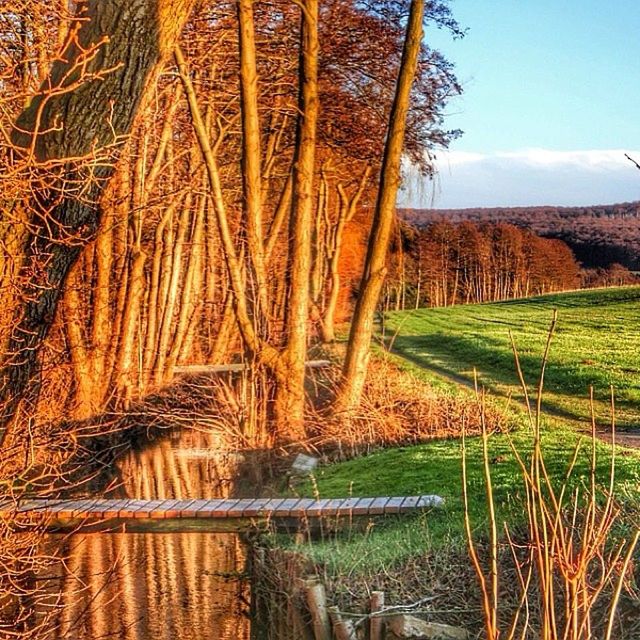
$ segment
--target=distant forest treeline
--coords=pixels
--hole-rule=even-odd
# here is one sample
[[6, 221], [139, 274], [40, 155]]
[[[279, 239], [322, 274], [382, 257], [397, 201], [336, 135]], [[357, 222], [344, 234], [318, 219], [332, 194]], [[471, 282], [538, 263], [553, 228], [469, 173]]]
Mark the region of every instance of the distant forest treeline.
[[389, 263], [389, 269], [382, 303], [385, 311], [428, 306], [448, 306], [454, 304], [498, 301], [584, 287], [622, 285], [634, 282], [636, 278], [627, 268], [615, 263], [606, 268], [582, 269], [568, 244], [559, 239], [540, 237], [530, 230], [506, 223], [453, 222], [441, 218], [422, 227], [403, 224], [399, 228]]
[[402, 218], [414, 226], [423, 227], [435, 221], [445, 219], [451, 222], [471, 221], [478, 223], [489, 222], [493, 223], [504, 222], [528, 229], [541, 236], [560, 239], [567, 243], [580, 263], [587, 268], [607, 268], [616, 262], [632, 270], [640, 270], [640, 202], [578, 207], [560, 207], [550, 206], [528, 207], [452, 209], [405, 209], [400, 212]]

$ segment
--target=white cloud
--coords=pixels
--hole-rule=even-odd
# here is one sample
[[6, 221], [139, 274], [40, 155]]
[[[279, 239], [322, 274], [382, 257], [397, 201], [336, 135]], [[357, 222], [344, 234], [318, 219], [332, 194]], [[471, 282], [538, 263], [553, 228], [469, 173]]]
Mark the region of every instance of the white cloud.
[[438, 175], [435, 183], [427, 186], [416, 175], [410, 176], [401, 202], [410, 206], [449, 208], [486, 206], [573, 205], [602, 204], [640, 199], [640, 173], [626, 157], [625, 153], [640, 160], [640, 150], [556, 150], [532, 148], [520, 150], [485, 153], [452, 151], [439, 154], [437, 159]]
[[620, 165], [626, 167], [630, 166], [625, 154], [640, 158], [640, 151], [632, 151], [619, 149], [609, 150], [594, 150], [562, 151], [539, 148], [530, 148], [514, 151], [497, 152], [489, 154], [461, 151], [447, 151], [439, 154], [437, 164], [441, 167], [470, 164], [482, 162], [508, 160], [514, 162], [536, 165], [576, 165], [584, 167], [608, 167]]

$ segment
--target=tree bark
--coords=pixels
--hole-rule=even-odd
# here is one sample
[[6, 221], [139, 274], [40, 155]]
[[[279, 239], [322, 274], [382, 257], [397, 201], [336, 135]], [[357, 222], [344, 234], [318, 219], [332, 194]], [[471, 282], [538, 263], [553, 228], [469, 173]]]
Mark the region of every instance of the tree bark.
[[337, 400], [337, 409], [347, 412], [352, 411], [359, 405], [365, 381], [375, 312], [386, 271], [385, 264], [395, 212], [396, 198], [400, 180], [400, 166], [412, 83], [415, 76], [423, 31], [424, 0], [412, 0], [407, 30], [395, 96], [390, 117], [390, 122], [381, 171], [380, 183], [363, 276], [351, 326], [340, 391]]
[[289, 261], [289, 304], [286, 317], [287, 347], [284, 353], [286, 381], [282, 375], [275, 394], [275, 418], [278, 430], [296, 441], [304, 437], [304, 410], [305, 398], [304, 385], [308, 327], [311, 260], [313, 197], [317, 124], [319, 107], [318, 88], [318, 59], [319, 53], [318, 30], [318, 0], [306, 0], [301, 9], [301, 34], [299, 106], [300, 112], [294, 161], [293, 193]]
[[254, 270], [257, 292], [256, 301], [263, 312], [267, 310], [266, 272], [265, 265], [265, 250], [263, 234], [261, 148], [260, 123], [258, 105], [258, 84], [253, 9], [253, 0], [237, 0], [240, 52], [240, 73], [242, 138], [242, 163], [243, 205], [250, 262]]
[[[17, 120], [12, 136], [17, 164], [35, 165], [32, 200], [27, 202], [17, 226], [25, 228], [15, 256], [23, 266], [24, 295], [15, 307], [14, 320], [0, 370], [0, 444], [4, 441], [8, 427], [27, 391], [37, 392], [33, 383], [38, 373], [38, 353], [53, 321], [63, 285], [81, 250], [96, 233], [99, 222], [98, 199], [112, 173], [119, 148], [113, 146], [129, 134], [146, 87], [174, 46], [195, 0], [89, 0], [81, 5], [85, 19], [63, 55], [56, 59], [42, 89]], [[109, 162], [77, 162], [79, 158], [96, 158], [95, 150], [112, 146]], [[7, 212], [3, 212], [3, 227], [8, 224]], [[87, 61], [87, 52], [96, 48], [95, 53]]]

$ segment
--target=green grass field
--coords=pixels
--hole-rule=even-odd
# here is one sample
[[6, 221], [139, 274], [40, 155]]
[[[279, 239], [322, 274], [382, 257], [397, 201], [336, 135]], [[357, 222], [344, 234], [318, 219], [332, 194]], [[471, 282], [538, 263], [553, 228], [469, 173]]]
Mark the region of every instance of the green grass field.
[[[323, 497], [411, 495], [435, 494], [445, 498], [445, 507], [433, 510], [420, 516], [385, 517], [364, 536], [360, 534], [334, 536], [304, 547], [304, 553], [324, 564], [334, 573], [369, 571], [383, 571], [429, 549], [464, 548], [465, 542], [460, 439], [442, 439], [415, 446], [388, 449], [348, 461], [320, 468], [313, 480], [305, 482], [298, 489], [299, 495]], [[509, 522], [511, 526], [518, 526], [525, 521], [524, 483], [508, 436], [496, 434], [489, 438], [489, 452], [498, 523]], [[586, 482], [589, 475], [591, 440], [579, 438], [573, 429], [550, 423], [543, 432], [542, 441], [546, 467], [556, 489], [562, 484], [575, 448], [580, 440], [580, 452], [570, 485], [576, 486]], [[472, 524], [480, 536], [487, 530], [487, 510], [482, 462], [482, 443], [478, 437], [467, 439], [468, 486]], [[616, 470], [617, 499], [631, 519], [626, 521], [633, 526], [638, 504], [637, 496], [640, 485], [640, 460], [636, 454], [622, 451], [617, 455]], [[597, 475], [600, 486], [608, 486], [612, 447], [603, 443], [597, 443]], [[521, 429], [510, 436], [511, 442], [526, 460], [531, 450], [532, 440], [529, 430]]]
[[542, 356], [554, 310], [558, 310], [558, 323], [553, 338], [545, 382], [545, 404], [548, 411], [559, 416], [583, 420], [589, 417], [589, 387], [593, 385], [598, 423], [608, 424], [610, 385], [615, 389], [617, 425], [626, 428], [640, 427], [640, 286], [575, 292], [490, 304], [468, 305], [388, 314], [386, 332], [388, 338], [396, 333], [393, 350], [421, 367], [443, 375], [472, 382], [475, 366], [481, 383], [496, 395], [510, 395], [521, 400], [523, 396], [518, 382], [510, 340], [510, 331], [514, 337], [527, 384], [532, 388], [537, 384]]

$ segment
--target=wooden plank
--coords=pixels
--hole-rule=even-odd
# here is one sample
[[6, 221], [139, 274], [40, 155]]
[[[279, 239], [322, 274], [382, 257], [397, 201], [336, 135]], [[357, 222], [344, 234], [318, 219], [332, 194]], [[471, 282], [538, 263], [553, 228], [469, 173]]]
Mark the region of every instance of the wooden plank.
[[197, 517], [198, 511], [204, 507], [209, 501], [205, 499], [196, 499], [191, 501], [191, 502], [186, 508], [182, 509], [181, 518], [193, 518]]
[[224, 507], [224, 503], [228, 501], [222, 498], [217, 499], [205, 500], [203, 505], [199, 507], [196, 511], [195, 517], [200, 518], [221, 517], [213, 515], [218, 512]]
[[338, 515], [347, 516], [353, 516], [353, 510], [357, 505], [361, 498], [350, 497], [342, 500], [342, 504], [338, 511]]
[[298, 504], [302, 500], [299, 498], [289, 498], [282, 501], [280, 505], [273, 509], [271, 516], [274, 517], [292, 517], [295, 510]]
[[231, 507], [227, 510], [226, 517], [232, 517], [230, 518], [238, 517], [242, 517], [244, 512], [256, 499], [240, 499]]
[[80, 516], [85, 512], [95, 505], [95, 499], [84, 499], [80, 500], [68, 502], [66, 508], [58, 513], [60, 517], [64, 517], [64, 513], [69, 513], [71, 518], [76, 518]]
[[329, 499], [322, 509], [322, 511], [320, 515], [329, 517], [332, 516], [337, 516], [340, 514], [340, 510], [344, 504], [345, 499]]
[[106, 499], [88, 498], [64, 500], [27, 500], [17, 507], [18, 513], [14, 510], [5, 511], [8, 516], [21, 515], [51, 517], [58, 522], [63, 520], [158, 519], [228, 518], [233, 519], [264, 517], [287, 518], [345, 516], [360, 516], [401, 513], [441, 506], [444, 501], [439, 496], [423, 495], [424, 496], [362, 498], [352, 497], [314, 500], [310, 498], [251, 498], [186, 499], [182, 500], [168, 499], [145, 500], [139, 499]]
[[[119, 511], [119, 507], [117, 510], [114, 509], [114, 503], [118, 502], [119, 505], [121, 500], [111, 499], [95, 499], [90, 507], [80, 515], [84, 518], [105, 519], [105, 513], [111, 511]], [[117, 512], [116, 515], [111, 517], [117, 517]]]
[[240, 500], [236, 498], [226, 498], [228, 499], [214, 500], [214, 506], [208, 507], [206, 511], [198, 512], [197, 517], [214, 518], [224, 518], [229, 517], [229, 512]]
[[141, 508], [142, 505], [136, 500], [131, 498], [118, 510], [118, 519], [124, 519], [133, 518], [136, 511]]
[[384, 512], [384, 508], [387, 503], [390, 499], [387, 497], [379, 497], [374, 499], [369, 508], [369, 515], [382, 515]]
[[41, 501], [45, 503], [43, 506], [40, 501], [33, 499], [18, 503], [13, 511], [16, 513], [21, 513], [37, 511], [46, 511], [50, 505], [54, 501]]
[[57, 506], [58, 504], [68, 502], [60, 499], [34, 499], [22, 504], [21, 502], [19, 510], [21, 512], [26, 510], [33, 511], [37, 513], [46, 513]]
[[[65, 500], [52, 500], [47, 502], [47, 504], [45, 508], [37, 511], [43, 515], [48, 515], [53, 513], [57, 513], [68, 509], [70, 503], [75, 501]], [[26, 511], [27, 503], [23, 503], [18, 511]], [[28, 505], [36, 503], [36, 501], [29, 501]]]
[[166, 504], [164, 504], [161, 512], [159, 512], [159, 519], [174, 518], [179, 518], [179, 512], [177, 506], [180, 502], [180, 500], [174, 499], [169, 499]]
[[261, 515], [265, 516], [269, 518], [273, 517], [275, 513], [285, 501], [285, 499], [281, 498], [268, 499], [268, 501], [263, 508]]
[[158, 502], [154, 501], [133, 498], [128, 506], [131, 510], [131, 515], [128, 517], [139, 519], [144, 518], [148, 518], [152, 507]]
[[[104, 507], [102, 511], [102, 519], [113, 519], [118, 517], [118, 514], [121, 508], [125, 506], [128, 500], [124, 499], [112, 499], [104, 501]], [[95, 512], [98, 510], [97, 506], [93, 508]]]
[[301, 517], [306, 515], [306, 509], [312, 505], [316, 504], [316, 500], [307, 498], [304, 498], [299, 500], [295, 507], [290, 510], [289, 517]]
[[228, 373], [241, 372], [248, 369], [248, 365], [241, 363], [231, 363], [233, 364], [209, 365], [187, 365], [175, 366], [173, 370], [175, 374], [189, 374], [193, 375], [204, 374], [213, 374]]
[[368, 515], [370, 506], [373, 502], [375, 498], [360, 498], [357, 503], [355, 507], [353, 507], [352, 512], [353, 515]]
[[156, 508], [150, 511], [149, 516], [150, 519], [165, 519], [167, 511], [176, 501], [173, 499], [164, 499]]
[[78, 516], [88, 509], [91, 504], [95, 503], [95, 499], [74, 499], [72, 500], [62, 500], [49, 503], [44, 509], [34, 510], [30, 508], [26, 504], [19, 509], [20, 514], [32, 513], [36, 513], [45, 517], [51, 516], [60, 517], [65, 517], [69, 518]]
[[384, 508], [384, 514], [396, 514], [400, 513], [400, 508], [404, 500], [404, 497], [391, 497], [387, 502]]
[[267, 516], [269, 515], [266, 510], [266, 506], [271, 500], [267, 498], [261, 498], [255, 500], [252, 504], [243, 511], [243, 517], [256, 517]]
[[189, 513], [190, 506], [195, 502], [195, 499], [181, 499], [178, 503], [174, 508], [178, 511], [178, 517], [182, 518], [185, 517], [185, 513]]
[[400, 507], [399, 508], [399, 512], [402, 513], [410, 512], [415, 510], [420, 499], [420, 496], [408, 496], [410, 497], [405, 497]]
[[159, 508], [165, 501], [163, 500], [139, 500], [139, 506], [133, 513], [133, 517], [137, 519], [144, 518], [150, 518], [152, 512], [156, 511], [157, 512]]
[[308, 517], [317, 517], [322, 515], [322, 511], [329, 501], [329, 499], [322, 499], [314, 501], [305, 509], [304, 515]]
[[[238, 373], [250, 369], [249, 365], [242, 363], [232, 363], [228, 364], [212, 364], [190, 365], [178, 365], [173, 368], [174, 374], [179, 375], [189, 374], [193, 375], [210, 374]], [[312, 360], [305, 363], [306, 368], [311, 369], [318, 369], [330, 367], [332, 364], [330, 360]]]

